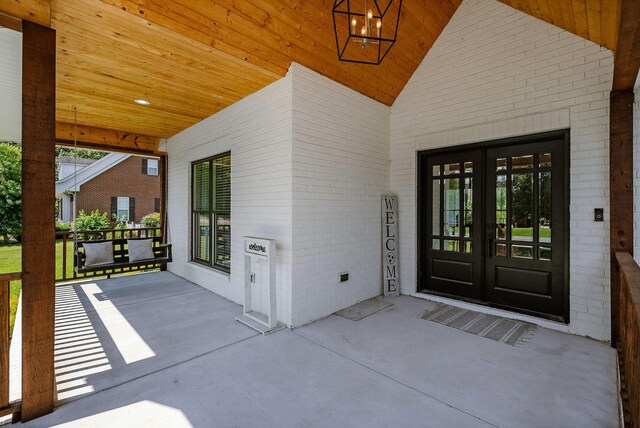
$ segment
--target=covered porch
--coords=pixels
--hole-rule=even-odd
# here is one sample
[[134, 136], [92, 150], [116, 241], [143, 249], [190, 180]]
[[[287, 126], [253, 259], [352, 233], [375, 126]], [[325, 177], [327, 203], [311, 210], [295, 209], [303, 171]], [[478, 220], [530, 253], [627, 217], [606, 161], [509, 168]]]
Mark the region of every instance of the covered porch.
[[[8, 314], [0, 307], [0, 413], [37, 427], [61, 424], [110, 425], [125, 419], [133, 425], [289, 425], [617, 426], [621, 419], [617, 396], [623, 397], [623, 424], [640, 424], [640, 316], [640, 267], [631, 256], [640, 252], [637, 203], [640, 114], [640, 0], [519, 0], [405, 0], [397, 44], [381, 66], [342, 63], [336, 57], [330, 2], [241, 1], [189, 2], [10, 0], [0, 5], [0, 26], [21, 33], [21, 131], [18, 139], [22, 149], [22, 272], [0, 275], [0, 302], [6, 302], [10, 281], [22, 280], [22, 356], [22, 361], [21, 402], [9, 398]], [[160, 157], [162, 174], [162, 237], [174, 246], [174, 258], [167, 272], [54, 287], [54, 148], [55, 143]], [[512, 310], [507, 316], [541, 317], [533, 322], [555, 326], [564, 332], [539, 329], [527, 347], [513, 347], [420, 318], [435, 305], [425, 294], [475, 303], [477, 311]], [[245, 237], [262, 237], [274, 242], [275, 319], [290, 328], [264, 338], [234, 321], [252, 278], [265, 279], [264, 271], [245, 260]], [[332, 314], [386, 292], [400, 292], [392, 307], [355, 322]], [[380, 197], [397, 196], [397, 253], [381, 245]], [[527, 177], [520, 216], [513, 212], [515, 188], [505, 191], [505, 205], [497, 204], [496, 171], [508, 182]], [[551, 221], [539, 185], [543, 176], [558, 184]], [[390, 255], [397, 264], [397, 288], [385, 290], [383, 279]], [[509, 287], [521, 300], [489, 294]], [[417, 158], [442, 160], [423, 171]], [[527, 282], [508, 274], [518, 270], [530, 272]], [[449, 267], [433, 274], [433, 259]], [[449, 282], [439, 290], [432, 287], [445, 276]], [[443, 197], [430, 197], [435, 182]], [[498, 267], [507, 278], [497, 284]]]
[[167, 271], [57, 286], [55, 362], [57, 401], [56, 411], [24, 425], [29, 426], [112, 426], [125, 420], [131, 426], [386, 426], [554, 426], [617, 427], [619, 419], [615, 350], [602, 342], [541, 328], [524, 347], [511, 346], [420, 318], [437, 304], [433, 301], [406, 296], [390, 299], [391, 306], [357, 321], [333, 315], [300, 328], [282, 330], [264, 337], [233, 319], [242, 307]]

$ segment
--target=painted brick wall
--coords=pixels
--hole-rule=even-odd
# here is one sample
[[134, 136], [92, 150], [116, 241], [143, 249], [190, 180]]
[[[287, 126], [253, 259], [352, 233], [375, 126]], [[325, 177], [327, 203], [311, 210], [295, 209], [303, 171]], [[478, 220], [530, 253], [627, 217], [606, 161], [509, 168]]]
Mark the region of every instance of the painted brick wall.
[[155, 211], [155, 198], [160, 198], [161, 188], [161, 179], [160, 175], [153, 176], [142, 174], [142, 157], [132, 156], [121, 162], [80, 186], [77, 203], [77, 211], [83, 210], [87, 213], [98, 209], [106, 212], [110, 217], [111, 209], [111, 196], [135, 198], [135, 222], [139, 222], [143, 216]]
[[[609, 339], [610, 319], [608, 233], [608, 154], [609, 94], [612, 84], [613, 52], [493, 0], [465, 0], [391, 108], [391, 189], [399, 194], [400, 254], [400, 278], [403, 294], [414, 294], [416, 290], [416, 151], [560, 129], [571, 128], [570, 273], [570, 332], [605, 340]], [[605, 207], [605, 223], [592, 222], [594, 207]]]
[[[173, 245], [174, 262], [168, 265], [169, 270], [237, 303], [242, 303], [244, 297], [243, 236], [253, 236], [277, 239], [278, 319], [291, 325], [291, 289], [292, 214], [291, 121], [291, 76], [287, 76], [167, 140], [169, 182], [168, 191], [168, 210], [170, 237]], [[230, 276], [190, 261], [190, 162], [231, 151], [231, 197], [232, 263]], [[255, 301], [257, 310], [264, 310], [264, 295], [258, 294]], [[262, 266], [254, 266], [254, 270], [260, 272]]]
[[[381, 195], [389, 190], [389, 107], [372, 100], [299, 65], [293, 63], [290, 70], [293, 80], [293, 266], [292, 284], [293, 326], [301, 325], [381, 293], [381, 219]], [[349, 281], [341, 284], [338, 279], [339, 272], [349, 272]]]
[[0, 61], [3, 65], [0, 69], [0, 94], [2, 94], [2, 101], [0, 104], [0, 140], [21, 141], [22, 109], [22, 34], [16, 31], [0, 27]]
[[[301, 325], [380, 293], [380, 195], [389, 188], [389, 108], [296, 64], [292, 65], [286, 77], [177, 135], [166, 142], [169, 159], [169, 216], [174, 258], [168, 269], [240, 304], [243, 300], [244, 284], [242, 235], [262, 236], [278, 239], [277, 279], [278, 283], [278, 318], [290, 326]], [[190, 162], [230, 150], [232, 160], [232, 273], [227, 276], [189, 261], [189, 182]], [[347, 271], [351, 279], [345, 284], [338, 285], [338, 273]], [[253, 296], [259, 306], [262, 297], [259, 293]], [[255, 265], [251, 268], [259, 274], [262, 268]]]

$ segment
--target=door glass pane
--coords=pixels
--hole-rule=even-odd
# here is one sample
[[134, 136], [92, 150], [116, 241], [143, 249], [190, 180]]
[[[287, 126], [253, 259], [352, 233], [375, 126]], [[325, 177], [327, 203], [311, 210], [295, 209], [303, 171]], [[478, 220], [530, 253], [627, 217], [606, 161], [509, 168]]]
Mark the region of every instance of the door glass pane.
[[540, 260], [544, 260], [551, 261], [552, 252], [551, 247], [540, 247], [539, 250], [539, 258]]
[[507, 211], [507, 200], [506, 183], [507, 179], [506, 175], [497, 175], [496, 180], [496, 231], [495, 235], [497, 239], [506, 239]]
[[472, 242], [470, 241], [465, 241], [464, 244], [463, 252], [471, 254], [472, 252]]
[[433, 171], [432, 173], [433, 177], [436, 177], [440, 176], [440, 165], [434, 165], [433, 167]]
[[473, 219], [472, 205], [473, 199], [473, 178], [465, 178], [464, 199], [464, 232], [463, 237], [472, 237]]
[[442, 249], [440, 247], [440, 239], [432, 239], [432, 249], [438, 250]]
[[473, 171], [473, 162], [469, 161], [471, 162], [466, 162], [464, 163], [465, 173], [472, 173]]
[[444, 250], [447, 251], [453, 251], [458, 252], [459, 250], [459, 241], [457, 240], [444, 240]]
[[444, 167], [444, 175], [460, 174], [460, 164], [456, 163], [452, 163], [454, 164], [445, 164]]
[[533, 257], [533, 247], [531, 246], [519, 245], [512, 245], [512, 257], [532, 259]]
[[506, 158], [498, 158], [496, 161], [496, 171], [502, 171], [506, 170], [507, 165], [507, 161]]
[[545, 153], [539, 155], [539, 166], [542, 167], [551, 167], [551, 153]]
[[543, 242], [547, 243], [551, 242], [551, 218], [552, 214], [551, 205], [552, 200], [551, 189], [551, 171], [539, 173], [539, 242]]
[[441, 210], [440, 203], [440, 185], [441, 181], [438, 179], [433, 180], [432, 207], [432, 235], [440, 235], [440, 214]]
[[444, 179], [444, 208], [443, 212], [444, 218], [444, 236], [459, 236], [459, 229], [460, 199], [459, 178]]
[[524, 156], [517, 156], [512, 158], [512, 169], [524, 169], [533, 168], [533, 164], [534, 156], [532, 155], [526, 155]]
[[525, 241], [533, 241], [533, 173], [524, 173], [522, 174], [513, 174], [512, 179], [511, 223], [511, 230], [512, 240]]
[[507, 247], [506, 244], [497, 243], [499, 244], [496, 245], [496, 256], [506, 256], [507, 254], [506, 249], [507, 251]]

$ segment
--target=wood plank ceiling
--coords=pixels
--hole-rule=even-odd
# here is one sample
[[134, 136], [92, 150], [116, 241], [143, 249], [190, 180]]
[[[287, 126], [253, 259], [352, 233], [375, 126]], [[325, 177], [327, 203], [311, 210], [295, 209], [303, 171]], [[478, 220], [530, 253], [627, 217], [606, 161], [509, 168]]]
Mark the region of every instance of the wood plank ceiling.
[[[116, 145], [127, 146], [130, 141], [138, 141], [138, 148], [146, 149], [155, 140], [137, 136], [169, 137], [267, 85], [285, 75], [292, 60], [380, 102], [391, 105], [463, 0], [404, 0], [397, 42], [380, 66], [344, 63], [337, 60], [332, 15], [333, 0], [50, 0], [50, 22], [57, 31], [57, 117], [64, 139], [68, 139], [76, 106], [78, 122], [96, 144], [114, 140]], [[499, 0], [506, 4], [612, 49], [616, 47], [620, 0]], [[3, 0], [0, 12], [22, 18], [46, 21], [47, 14], [40, 12], [49, 0]], [[140, 107], [132, 101], [139, 98], [148, 99], [152, 105]]]
[[620, 9], [620, 0], [498, 0], [503, 3], [568, 31], [612, 50], [616, 50], [617, 37]]
[[[267, 1], [257, 0], [178, 0], [172, 1], [150, 0], [52, 0], [51, 22], [58, 35], [58, 122], [73, 122], [73, 106], [78, 107], [78, 121], [81, 125], [125, 131], [149, 136], [168, 137], [203, 119], [285, 75], [292, 60], [388, 105], [393, 102], [457, 8], [461, 0], [404, 0], [397, 44], [381, 66], [342, 63], [337, 60], [332, 15], [333, 0], [314, 1], [290, 0]], [[132, 101], [139, 98], [149, 99], [151, 106], [138, 106]]]

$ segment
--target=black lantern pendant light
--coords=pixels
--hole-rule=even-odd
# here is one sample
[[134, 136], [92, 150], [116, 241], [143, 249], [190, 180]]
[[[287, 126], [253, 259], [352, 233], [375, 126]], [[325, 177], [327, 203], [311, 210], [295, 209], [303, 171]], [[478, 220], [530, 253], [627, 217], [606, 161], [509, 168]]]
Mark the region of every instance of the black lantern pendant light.
[[398, 27], [399, 23], [402, 0], [335, 0], [333, 10], [333, 17], [335, 34], [339, 60], [349, 62], [368, 64], [380, 64], [396, 41]]

